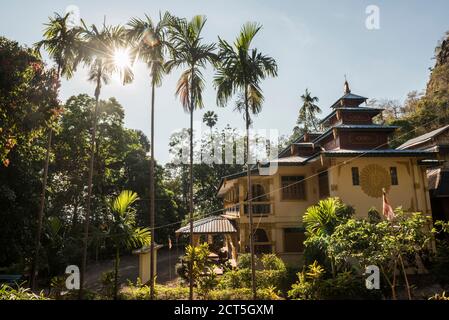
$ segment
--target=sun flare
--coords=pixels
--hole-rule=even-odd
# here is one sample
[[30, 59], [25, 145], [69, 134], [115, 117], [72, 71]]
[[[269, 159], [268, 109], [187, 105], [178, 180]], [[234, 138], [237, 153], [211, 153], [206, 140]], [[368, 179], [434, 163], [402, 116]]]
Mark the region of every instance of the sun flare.
[[129, 52], [129, 50], [127, 49], [119, 48], [121, 49], [117, 49], [114, 54], [114, 61], [116, 65], [119, 69], [124, 69], [131, 66], [131, 60]]

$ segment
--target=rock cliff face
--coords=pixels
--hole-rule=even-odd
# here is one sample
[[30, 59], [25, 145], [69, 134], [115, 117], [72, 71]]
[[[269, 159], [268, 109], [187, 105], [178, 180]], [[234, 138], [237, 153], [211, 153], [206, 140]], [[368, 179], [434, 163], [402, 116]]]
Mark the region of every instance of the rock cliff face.
[[435, 50], [435, 60], [436, 60], [434, 68], [432, 70], [428, 84], [427, 83], [426, 95], [431, 95], [441, 93], [447, 93], [449, 85], [449, 30], [443, 39], [440, 43]]

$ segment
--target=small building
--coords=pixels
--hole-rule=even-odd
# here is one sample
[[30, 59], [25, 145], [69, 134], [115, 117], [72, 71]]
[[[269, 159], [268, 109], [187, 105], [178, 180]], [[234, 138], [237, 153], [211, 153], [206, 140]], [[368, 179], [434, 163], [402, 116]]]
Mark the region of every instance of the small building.
[[[199, 245], [200, 241], [209, 243], [212, 248], [214, 244], [214, 237], [219, 237], [220, 248], [215, 248], [218, 250], [223, 249], [227, 259], [229, 259], [235, 262], [237, 258], [237, 230], [233, 222], [221, 216], [211, 216], [193, 222], [193, 239], [194, 245]], [[177, 237], [184, 235], [189, 235], [190, 231], [190, 225], [186, 225], [176, 231]], [[200, 238], [204, 237], [204, 239]]]
[[449, 125], [447, 125], [417, 137], [409, 140], [397, 148], [400, 150], [423, 150], [432, 151], [437, 153], [436, 159], [428, 162], [429, 167], [426, 172], [429, 185], [428, 185], [431, 203], [432, 213], [434, 221], [439, 220], [449, 221]]
[[[433, 150], [401, 150], [389, 148], [389, 139], [397, 127], [375, 124], [373, 118], [381, 113], [382, 109], [363, 106], [368, 98], [352, 93], [346, 81], [344, 95], [331, 106], [331, 111], [321, 122], [322, 131], [304, 134], [294, 141], [273, 160], [278, 166], [276, 173], [264, 176], [255, 165], [252, 169], [252, 210], [254, 218], [255, 253], [275, 253], [287, 263], [298, 265], [302, 261], [303, 243], [305, 237], [302, 217], [307, 208], [328, 197], [338, 197], [355, 208], [357, 217], [367, 217], [370, 208], [375, 207], [381, 212], [382, 206], [382, 188], [386, 189], [393, 207], [401, 206], [408, 211], [420, 211], [430, 215], [431, 211], [426, 172], [426, 160], [435, 159], [437, 152]], [[222, 177], [217, 194], [224, 199], [224, 216], [235, 224], [238, 234], [238, 252], [249, 252], [249, 222], [246, 172]]]
[[[151, 250], [150, 246], [146, 246], [139, 249], [133, 251], [133, 254], [139, 255], [139, 279], [141, 280], [142, 284], [146, 284], [150, 282], [151, 276], [150, 278], [151, 255]], [[153, 261], [155, 275], [157, 275], [157, 256], [158, 250], [162, 248], [162, 245], [155, 245], [154, 252], [154, 263]]]

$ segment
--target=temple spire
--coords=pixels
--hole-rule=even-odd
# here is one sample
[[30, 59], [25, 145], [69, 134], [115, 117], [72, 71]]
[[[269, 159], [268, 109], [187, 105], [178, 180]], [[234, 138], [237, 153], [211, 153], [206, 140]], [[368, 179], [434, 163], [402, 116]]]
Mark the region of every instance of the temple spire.
[[346, 76], [345, 74], [344, 92], [344, 94], [348, 94], [351, 93], [351, 92], [348, 81], [347, 82]]

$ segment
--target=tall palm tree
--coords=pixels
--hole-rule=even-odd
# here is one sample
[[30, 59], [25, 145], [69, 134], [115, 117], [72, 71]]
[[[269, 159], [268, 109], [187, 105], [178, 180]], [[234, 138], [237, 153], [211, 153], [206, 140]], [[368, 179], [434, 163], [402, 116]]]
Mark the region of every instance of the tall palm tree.
[[[81, 30], [75, 27], [71, 27], [69, 22], [70, 14], [63, 16], [55, 12], [54, 17], [50, 17], [43, 34], [44, 39], [35, 44], [38, 54], [43, 47], [55, 64], [57, 69], [56, 79], [57, 83], [63, 75], [68, 79], [72, 77], [75, 70], [79, 62], [78, 47], [80, 43], [79, 35]], [[50, 126], [48, 130], [47, 147], [45, 160], [41, 195], [38, 216], [38, 223], [35, 244], [35, 253], [31, 268], [30, 281], [30, 286], [33, 291], [36, 285], [36, 273], [38, 266], [38, 261], [43, 218], [44, 214], [49, 162], [52, 143], [53, 130]]]
[[218, 121], [218, 117], [216, 113], [213, 111], [207, 111], [203, 116], [203, 123], [210, 128], [211, 134], [211, 138], [212, 136], [212, 128], [216, 125]]
[[118, 274], [120, 259], [120, 248], [125, 247], [131, 249], [141, 246], [148, 245], [152, 240], [151, 230], [147, 228], [140, 228], [136, 227], [136, 210], [131, 206], [139, 199], [136, 193], [129, 191], [123, 191], [119, 196], [109, 203], [109, 208], [112, 218], [108, 225], [107, 236], [113, 244], [116, 254], [115, 258], [114, 277], [114, 299], [117, 299], [118, 289]]
[[302, 124], [305, 133], [309, 132], [311, 125], [316, 132], [318, 129], [317, 125], [318, 123], [317, 114], [320, 114], [322, 112], [317, 103], [319, 102], [319, 98], [315, 96], [312, 96], [310, 91], [307, 88], [305, 92], [302, 96], [301, 94], [301, 99], [303, 103], [301, 107], [300, 107], [298, 120], [297, 122], [298, 126]]
[[84, 42], [81, 48], [80, 53], [86, 66], [89, 68], [89, 76], [88, 80], [95, 83], [95, 108], [93, 116], [93, 125], [91, 135], [91, 144], [88, 183], [88, 191], [84, 229], [84, 238], [81, 271], [80, 296], [82, 299], [84, 284], [84, 277], [86, 269], [91, 209], [93, 172], [94, 168], [94, 160], [96, 140], [97, 122], [100, 95], [102, 86], [108, 84], [113, 73], [120, 73], [123, 84], [131, 82], [133, 78], [133, 74], [130, 65], [126, 65], [118, 63], [116, 54], [125, 48], [127, 43], [125, 29], [121, 26], [108, 26], [104, 23], [100, 30], [94, 25], [88, 27], [82, 20], [82, 38]]
[[164, 64], [166, 48], [165, 41], [165, 31], [170, 19], [170, 15], [167, 13], [160, 17], [159, 23], [155, 24], [148, 15], [145, 15], [145, 20], [134, 18], [128, 23], [129, 29], [127, 32], [130, 40], [133, 44], [132, 54], [133, 60], [137, 57], [146, 64], [150, 72], [151, 84], [151, 136], [150, 140], [151, 152], [150, 175], [150, 227], [152, 234], [150, 250], [151, 261], [150, 268], [150, 298], [154, 299], [155, 272], [153, 263], [154, 259], [155, 241], [155, 178], [154, 168], [155, 166], [154, 149], [154, 131], [155, 97], [155, 88], [162, 84], [162, 78], [165, 72]]
[[246, 128], [247, 189], [248, 199], [247, 203], [249, 216], [250, 242], [253, 299], [256, 299], [255, 271], [254, 246], [254, 238], [252, 205], [251, 166], [249, 162], [251, 158], [250, 153], [250, 147], [249, 130], [251, 123], [251, 118], [250, 114], [256, 114], [260, 112], [263, 101], [263, 94], [260, 87], [260, 81], [269, 76], [273, 77], [277, 76], [277, 65], [274, 59], [261, 53], [256, 49], [250, 49], [251, 43], [254, 38], [261, 28], [261, 26], [255, 23], [246, 23], [242, 28], [240, 33], [233, 45], [224, 40], [219, 37], [219, 56], [220, 62], [217, 68], [217, 72], [214, 80], [214, 84], [217, 89], [217, 103], [222, 106], [226, 105], [230, 98], [237, 93], [239, 94], [236, 109], [244, 112]]
[[[193, 237], [193, 213], [194, 209], [193, 200], [193, 117], [195, 109], [199, 109], [203, 107], [202, 92], [204, 88], [204, 79], [201, 69], [204, 69], [208, 63], [215, 63], [217, 58], [214, 52], [215, 48], [215, 44], [204, 44], [201, 34], [207, 19], [203, 16], [196, 16], [189, 20], [172, 17], [168, 31], [169, 38], [170, 60], [164, 65], [168, 71], [178, 67], [185, 67], [177, 84], [176, 93], [180, 100], [185, 111], [190, 113], [190, 191], [190, 207], [189, 211], [190, 229], [190, 243], [192, 247], [194, 246]], [[189, 265], [190, 299], [193, 300], [193, 258]]]

